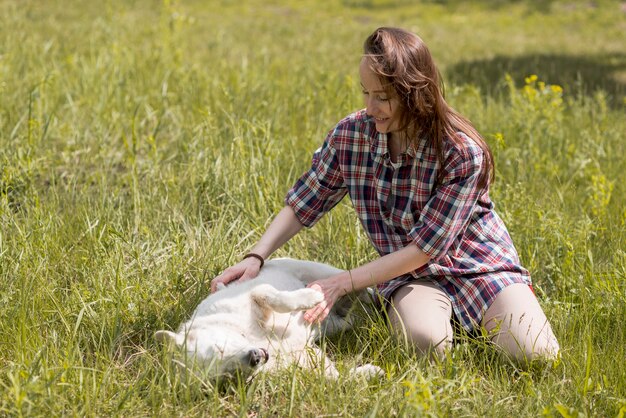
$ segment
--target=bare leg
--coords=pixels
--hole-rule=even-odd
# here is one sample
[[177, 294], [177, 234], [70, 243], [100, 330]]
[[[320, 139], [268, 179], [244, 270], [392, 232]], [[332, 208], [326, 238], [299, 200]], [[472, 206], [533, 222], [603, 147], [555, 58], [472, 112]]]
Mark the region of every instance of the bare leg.
[[519, 283], [511, 285], [502, 290], [485, 313], [481, 324], [487, 331], [492, 341], [507, 354], [519, 361], [529, 361], [537, 358], [554, 359], [558, 356], [559, 345], [547, 319], [535, 296], [527, 285]]
[[393, 294], [391, 305], [388, 312], [392, 328], [408, 342], [414, 346], [418, 353], [423, 355], [432, 352], [444, 357], [446, 349], [451, 347], [453, 335], [451, 323], [452, 309], [450, 299], [438, 286], [431, 282], [412, 282], [401, 287]]

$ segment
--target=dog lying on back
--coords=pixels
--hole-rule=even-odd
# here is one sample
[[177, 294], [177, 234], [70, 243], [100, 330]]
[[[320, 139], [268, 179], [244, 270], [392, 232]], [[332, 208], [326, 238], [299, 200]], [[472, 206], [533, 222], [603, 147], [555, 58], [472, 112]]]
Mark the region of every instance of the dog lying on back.
[[[324, 367], [325, 376], [338, 378], [338, 372], [334, 365], [314, 343], [322, 335], [329, 335], [351, 327], [349, 316], [351, 301], [347, 296], [339, 300], [327, 318], [319, 325], [312, 325], [303, 319], [303, 312], [322, 302], [323, 296], [320, 292], [305, 287], [307, 283], [337, 274], [342, 271], [326, 264], [289, 259], [268, 260], [255, 279], [229, 285], [210, 295], [198, 305], [190, 320], [182, 324], [178, 332], [160, 330], [155, 333], [155, 339], [164, 342], [169, 341], [186, 350], [186, 358], [203, 367], [210, 377], [230, 375], [238, 371], [245, 375], [251, 375], [261, 371], [269, 371], [288, 367], [293, 364], [310, 369]], [[382, 370], [376, 366], [368, 364], [353, 369], [351, 373], [373, 376], [382, 374]]]

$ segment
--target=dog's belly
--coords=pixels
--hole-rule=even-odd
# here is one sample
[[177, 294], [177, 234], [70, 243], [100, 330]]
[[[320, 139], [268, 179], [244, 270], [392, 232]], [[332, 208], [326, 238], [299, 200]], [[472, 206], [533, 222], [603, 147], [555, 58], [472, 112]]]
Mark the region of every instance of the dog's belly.
[[309, 352], [314, 340], [312, 326], [303, 319], [303, 312], [294, 312], [292, 313], [275, 313], [266, 324], [264, 329], [266, 342], [267, 346], [265, 347], [270, 355], [268, 362], [264, 367], [265, 370], [282, 367], [294, 363], [303, 366], [310, 366], [307, 360], [310, 356]]
[[312, 341], [312, 330], [311, 325], [304, 320], [302, 312], [294, 312], [292, 313], [274, 313], [268, 322], [266, 323], [264, 328], [268, 339], [271, 340], [282, 341], [297, 345], [306, 345]]

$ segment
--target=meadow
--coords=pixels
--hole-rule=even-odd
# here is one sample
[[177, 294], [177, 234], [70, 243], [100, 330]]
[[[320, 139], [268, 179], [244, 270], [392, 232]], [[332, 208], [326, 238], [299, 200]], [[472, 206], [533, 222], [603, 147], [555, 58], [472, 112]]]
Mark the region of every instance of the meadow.
[[[136, 0], [66, 1], [0, 0], [0, 416], [296, 416], [471, 416], [626, 417], [626, 32], [626, 7], [620, 1], [482, 1], [334, 0], [330, 1]], [[172, 364], [172, 355], [153, 339], [154, 330], [176, 328], [208, 293], [210, 279], [242, 257], [282, 206], [285, 192], [308, 167], [312, 153], [339, 119], [363, 106], [357, 70], [363, 39], [381, 25], [401, 26], [416, 32], [427, 42], [444, 76], [448, 102], [471, 119], [495, 152], [497, 175], [490, 193], [510, 232], [563, 349], [560, 360], [544, 367], [518, 368], [484, 342], [461, 334], [447, 360], [434, 364], [416, 358], [402, 345], [390, 338], [382, 318], [363, 318], [354, 330], [323, 343], [342, 372], [361, 361], [380, 365], [387, 375], [381, 379], [328, 381], [317, 372], [296, 369], [217, 387], [199, 377], [180, 375]], [[275, 255], [315, 260], [349, 269], [376, 257], [346, 199], [312, 229], [302, 232]]]

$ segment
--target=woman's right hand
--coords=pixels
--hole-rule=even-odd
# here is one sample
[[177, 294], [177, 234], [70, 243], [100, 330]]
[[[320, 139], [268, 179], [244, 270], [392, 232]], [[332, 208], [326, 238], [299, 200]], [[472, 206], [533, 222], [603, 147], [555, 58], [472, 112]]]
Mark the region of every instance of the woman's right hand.
[[[260, 257], [267, 258], [277, 249], [285, 243], [302, 229], [303, 225], [298, 219], [293, 209], [289, 206], [285, 206], [271, 223], [266, 231], [258, 242], [251, 250]], [[261, 265], [261, 260], [253, 256], [249, 256], [233, 266], [228, 268], [218, 276], [211, 281], [211, 291], [214, 292], [231, 282], [236, 281], [245, 281], [256, 277], [260, 271]]]
[[230, 267], [212, 280], [210, 284], [212, 293], [218, 291], [223, 286], [235, 281], [246, 281], [255, 278], [259, 273], [261, 264], [259, 260], [253, 257], [249, 257]]

